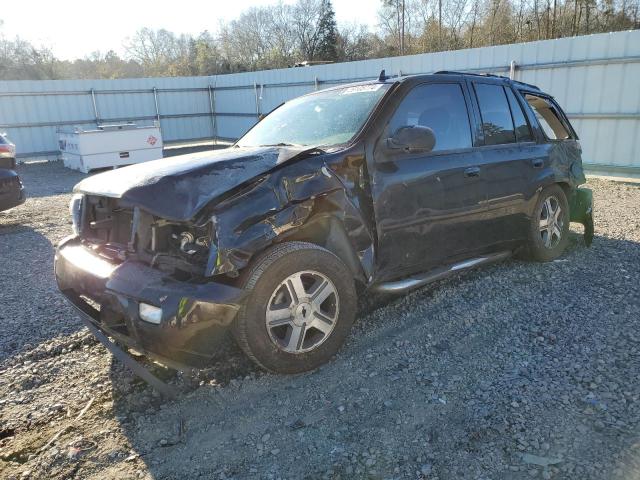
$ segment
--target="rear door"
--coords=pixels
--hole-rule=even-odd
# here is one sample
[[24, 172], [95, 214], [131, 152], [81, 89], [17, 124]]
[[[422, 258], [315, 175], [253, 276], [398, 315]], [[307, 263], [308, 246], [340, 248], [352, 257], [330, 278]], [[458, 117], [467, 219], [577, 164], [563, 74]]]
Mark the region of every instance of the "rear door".
[[[378, 275], [380, 279], [392, 278], [419, 271], [444, 263], [457, 256], [467, 256], [484, 243], [479, 226], [483, 222], [486, 194], [479, 164], [481, 154], [473, 148], [475, 136], [470, 126], [474, 124], [469, 107], [470, 97], [463, 81], [433, 80], [414, 86], [404, 97], [386, 124], [375, 146], [372, 189], [378, 234]], [[387, 148], [385, 140], [401, 127], [419, 125], [430, 127], [435, 132], [436, 142], [433, 151], [420, 153]]]
[[514, 93], [509, 84], [499, 80], [487, 78], [469, 81], [473, 94], [474, 104], [482, 123], [482, 145], [479, 149], [482, 156], [483, 171], [487, 190], [487, 239], [491, 246], [516, 242], [525, 238], [529, 222], [529, 204], [536, 197], [535, 172], [544, 168], [546, 152], [536, 142], [530, 125], [525, 115], [520, 101]]

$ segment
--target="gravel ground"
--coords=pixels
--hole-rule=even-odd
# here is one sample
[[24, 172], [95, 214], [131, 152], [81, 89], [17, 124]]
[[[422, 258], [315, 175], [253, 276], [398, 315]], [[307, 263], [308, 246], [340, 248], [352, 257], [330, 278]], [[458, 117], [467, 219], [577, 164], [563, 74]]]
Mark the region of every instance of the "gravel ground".
[[296, 478], [527, 479], [640, 479], [640, 185], [591, 180], [596, 200], [596, 237], [592, 248], [586, 249], [576, 228], [565, 256], [547, 265], [512, 260], [429, 286], [401, 298], [366, 300], [350, 340], [336, 359], [313, 373], [295, 376], [277, 376], [256, 371], [231, 344], [227, 359], [192, 379], [156, 370], [185, 391], [177, 401], [166, 403], [126, 371], [90, 336], [56, 290], [52, 270], [53, 246], [70, 231], [67, 208], [70, 187], [82, 177], [53, 162], [19, 168], [31, 196], [23, 207], [0, 214], [0, 322], [0, 478]]

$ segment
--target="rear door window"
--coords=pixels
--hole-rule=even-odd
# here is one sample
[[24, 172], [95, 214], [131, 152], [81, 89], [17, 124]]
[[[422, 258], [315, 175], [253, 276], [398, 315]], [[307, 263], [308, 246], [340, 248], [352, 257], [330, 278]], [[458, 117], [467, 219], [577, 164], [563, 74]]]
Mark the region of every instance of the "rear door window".
[[478, 83], [474, 83], [474, 86], [482, 120], [482, 124], [485, 140], [485, 145], [498, 145], [502, 144], [515, 143], [516, 139], [513, 120], [504, 88], [500, 85]]
[[546, 137], [551, 140], [562, 140], [572, 138], [569, 130], [564, 124], [561, 116], [557, 110], [556, 106], [549, 100], [543, 97], [527, 93], [525, 98], [532, 109]]
[[512, 88], [505, 88], [515, 127], [516, 140], [519, 142], [529, 142], [534, 140], [530, 127], [522, 110], [522, 106], [511, 89]]
[[399, 105], [390, 122], [390, 133], [394, 132], [401, 127], [419, 125], [429, 127], [434, 131], [436, 142], [433, 151], [438, 151], [468, 148], [472, 147], [471, 130], [467, 108], [463, 92], [459, 83], [429, 83], [414, 87], [406, 96]]

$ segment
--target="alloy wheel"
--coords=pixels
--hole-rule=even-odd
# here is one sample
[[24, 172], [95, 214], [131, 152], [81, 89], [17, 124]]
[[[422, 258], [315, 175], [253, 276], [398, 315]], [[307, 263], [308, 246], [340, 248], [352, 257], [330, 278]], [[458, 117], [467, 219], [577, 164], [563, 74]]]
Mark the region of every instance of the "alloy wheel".
[[335, 326], [339, 311], [339, 296], [336, 288], [329, 278], [321, 273], [314, 271], [303, 271], [292, 274], [278, 285], [271, 296], [266, 309], [266, 327], [271, 339], [279, 349], [296, 354], [307, 352], [316, 348], [328, 339]]
[[558, 200], [555, 196], [548, 196], [544, 202], [540, 213], [539, 224], [539, 229], [543, 245], [548, 249], [553, 249], [558, 245], [561, 239], [564, 223], [564, 213]]

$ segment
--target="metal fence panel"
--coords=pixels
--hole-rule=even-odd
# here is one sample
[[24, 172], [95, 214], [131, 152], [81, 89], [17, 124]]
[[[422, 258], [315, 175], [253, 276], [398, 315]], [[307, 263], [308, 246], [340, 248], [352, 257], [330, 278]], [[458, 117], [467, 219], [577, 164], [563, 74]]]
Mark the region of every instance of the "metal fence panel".
[[568, 114], [582, 141], [585, 163], [615, 169], [640, 168], [640, 30], [544, 41], [316, 66], [273, 70], [206, 77], [151, 78], [112, 80], [30, 81], [0, 82], [0, 130], [6, 130], [17, 145], [19, 157], [45, 156], [54, 159], [57, 155], [56, 128], [77, 125], [87, 128], [101, 124], [129, 121], [144, 125], [159, 119], [164, 139], [167, 143], [200, 139], [237, 138], [255, 123], [258, 114], [268, 112], [285, 101], [315, 90], [350, 82], [377, 77], [382, 68], [390, 75], [402, 75], [451, 70], [509, 75], [511, 62], [516, 62], [515, 79], [536, 85], [555, 96]]

